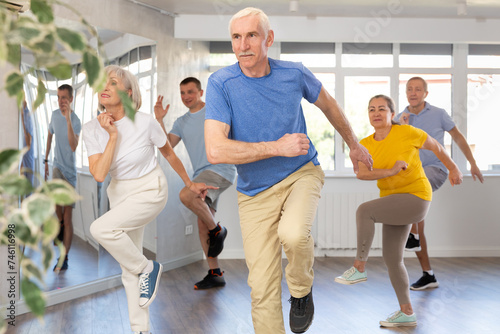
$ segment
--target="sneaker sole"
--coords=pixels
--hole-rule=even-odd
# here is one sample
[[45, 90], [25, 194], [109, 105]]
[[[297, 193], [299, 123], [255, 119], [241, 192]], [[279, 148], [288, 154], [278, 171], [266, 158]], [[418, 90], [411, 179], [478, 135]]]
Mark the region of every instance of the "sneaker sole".
[[159, 262], [159, 269], [157, 277], [154, 291], [150, 299], [143, 305], [138, 305], [142, 308], [146, 308], [153, 302], [156, 297], [158, 289], [158, 287], [162, 273], [163, 266]]
[[226, 285], [226, 283], [221, 283], [219, 284], [215, 284], [210, 286], [204, 287], [199, 287], [196, 285], [194, 285], [194, 290], [204, 290], [213, 288], [222, 287]]
[[432, 288], [437, 288], [439, 286], [439, 282], [433, 282], [431, 283], [430, 283], [421, 287], [415, 287], [411, 286], [410, 289], [411, 290], [415, 291], [419, 291]]
[[385, 327], [413, 327], [417, 325], [417, 322], [407, 322], [393, 323], [385, 321], [380, 321], [380, 326]]
[[367, 281], [367, 278], [363, 278], [355, 280], [347, 280], [336, 277], [334, 280], [335, 280], [335, 282], [346, 285], [351, 285], [362, 282]]
[[293, 333], [298, 333], [296, 334], [304, 333], [310, 328], [313, 322], [314, 318], [314, 313], [313, 315], [310, 322], [306, 328], [304, 329], [294, 329], [290, 328]]
[[413, 248], [405, 248], [405, 251], [412, 252], [417, 252], [421, 251], [421, 247], [415, 247]]

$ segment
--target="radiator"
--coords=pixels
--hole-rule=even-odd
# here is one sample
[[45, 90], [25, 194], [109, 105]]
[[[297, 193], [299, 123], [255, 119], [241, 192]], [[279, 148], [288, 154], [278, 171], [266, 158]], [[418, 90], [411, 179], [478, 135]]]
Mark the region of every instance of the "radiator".
[[[379, 197], [379, 193], [365, 192], [356, 192], [348, 193], [330, 192], [328, 193], [323, 193], [318, 205], [318, 210], [316, 220], [317, 228], [316, 247], [319, 249], [356, 249], [357, 245], [356, 238], [356, 211], [359, 205], [362, 203]], [[381, 236], [382, 224], [376, 224], [376, 230], [374, 240], [372, 245], [372, 249], [380, 249], [382, 245]]]

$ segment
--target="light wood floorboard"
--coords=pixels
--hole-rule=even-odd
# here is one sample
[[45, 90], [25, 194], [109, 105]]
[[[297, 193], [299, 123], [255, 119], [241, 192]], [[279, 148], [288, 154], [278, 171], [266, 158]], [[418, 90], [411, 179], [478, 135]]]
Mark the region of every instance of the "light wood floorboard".
[[[384, 319], [398, 308], [396, 297], [391, 285], [382, 258], [372, 257], [368, 265], [368, 281], [354, 286], [336, 284], [333, 279], [351, 266], [353, 258], [317, 258], [315, 264], [314, 300], [315, 304], [315, 319], [307, 334], [344, 333], [401, 333], [424, 334], [437, 333], [500, 334], [500, 258], [433, 258], [432, 263], [440, 284], [440, 288], [423, 291], [411, 291], [412, 303], [418, 318], [418, 326], [414, 328], [384, 329], [379, 327], [378, 321]], [[150, 308], [151, 330], [153, 334], [242, 334], [253, 333], [250, 311], [250, 289], [246, 282], [248, 272], [244, 260], [220, 260], [228, 284], [223, 288], [201, 291], [193, 291], [193, 284], [206, 274], [206, 264], [202, 261], [164, 273], [160, 285], [159, 294]], [[124, 289], [119, 287], [47, 308], [43, 324], [30, 314], [21, 315], [16, 318], [16, 326], [8, 329], [7, 333], [32, 334], [113, 334], [130, 333]], [[412, 283], [421, 276], [420, 268], [415, 258], [405, 259]], [[284, 279], [282, 298], [285, 323], [288, 328], [289, 294]]]

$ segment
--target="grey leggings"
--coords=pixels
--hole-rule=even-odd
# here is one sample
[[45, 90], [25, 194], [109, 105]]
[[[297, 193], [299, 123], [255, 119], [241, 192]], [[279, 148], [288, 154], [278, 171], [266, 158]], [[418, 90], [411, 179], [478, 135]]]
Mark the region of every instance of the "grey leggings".
[[406, 241], [412, 224], [422, 221], [425, 217], [429, 209], [431, 202], [422, 199], [412, 194], [395, 194], [384, 197], [363, 203], [359, 206], [356, 214], [357, 226], [357, 252], [356, 259], [362, 261], [367, 261], [370, 248], [374, 237], [375, 229], [375, 223], [383, 223], [383, 257], [386, 264], [391, 282], [398, 298], [399, 304], [406, 304], [410, 303], [408, 274], [404, 265], [403, 254]]

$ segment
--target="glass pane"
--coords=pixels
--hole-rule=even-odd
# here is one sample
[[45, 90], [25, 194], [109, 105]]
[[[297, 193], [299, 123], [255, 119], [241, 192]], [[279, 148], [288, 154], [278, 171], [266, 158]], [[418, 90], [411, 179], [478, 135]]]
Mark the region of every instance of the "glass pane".
[[393, 55], [383, 54], [342, 54], [341, 60], [342, 64], [342, 67], [347, 68], [357, 67], [358, 68], [384, 68], [393, 67]]
[[[368, 104], [371, 97], [380, 94], [390, 96], [390, 76], [345, 76], [345, 113], [353, 129], [359, 140], [364, 138], [374, 132], [368, 117]], [[352, 163], [349, 157], [347, 145], [344, 142], [344, 149], [346, 153], [345, 158], [345, 167], [352, 168]]]
[[448, 55], [400, 55], [399, 58], [400, 67], [407, 68], [451, 68], [452, 62], [452, 57]]
[[280, 59], [283, 60], [298, 62], [302, 62], [306, 67], [336, 67], [335, 54], [281, 54]]
[[[325, 170], [335, 170], [334, 157], [334, 129], [325, 116], [315, 105], [310, 103], [304, 99], [302, 105], [307, 127], [308, 135], [318, 152], [318, 159], [324, 171]], [[335, 96], [335, 75], [332, 73], [315, 73], [315, 75], [322, 83], [324, 88], [333, 96]]]
[[140, 109], [143, 112], [152, 114], [153, 110], [151, 104], [151, 78], [152, 77], [148, 76], [139, 79], [139, 83], [142, 100], [142, 105]]
[[[500, 171], [500, 141], [496, 140], [492, 140], [491, 136], [484, 134], [495, 134], [498, 130], [498, 125], [500, 121], [500, 113], [498, 113], [498, 106], [500, 103], [500, 75], [484, 75], [472, 74], [468, 76], [467, 127], [467, 140], [470, 146], [477, 164], [481, 170], [491, 170]], [[470, 165], [466, 166], [469, 170]]]
[[[421, 77], [428, 82], [428, 94], [426, 101], [432, 105], [446, 110], [452, 116], [451, 99], [451, 82], [452, 78], [451, 74], [401, 74], [399, 77], [399, 111], [403, 111], [407, 107], [408, 103], [406, 95], [406, 84], [409, 79], [416, 76]], [[445, 147], [448, 153], [451, 155], [451, 136], [445, 131], [444, 141]]]
[[468, 67], [471, 68], [500, 68], [500, 56], [480, 55], [469, 55], [468, 58]]

